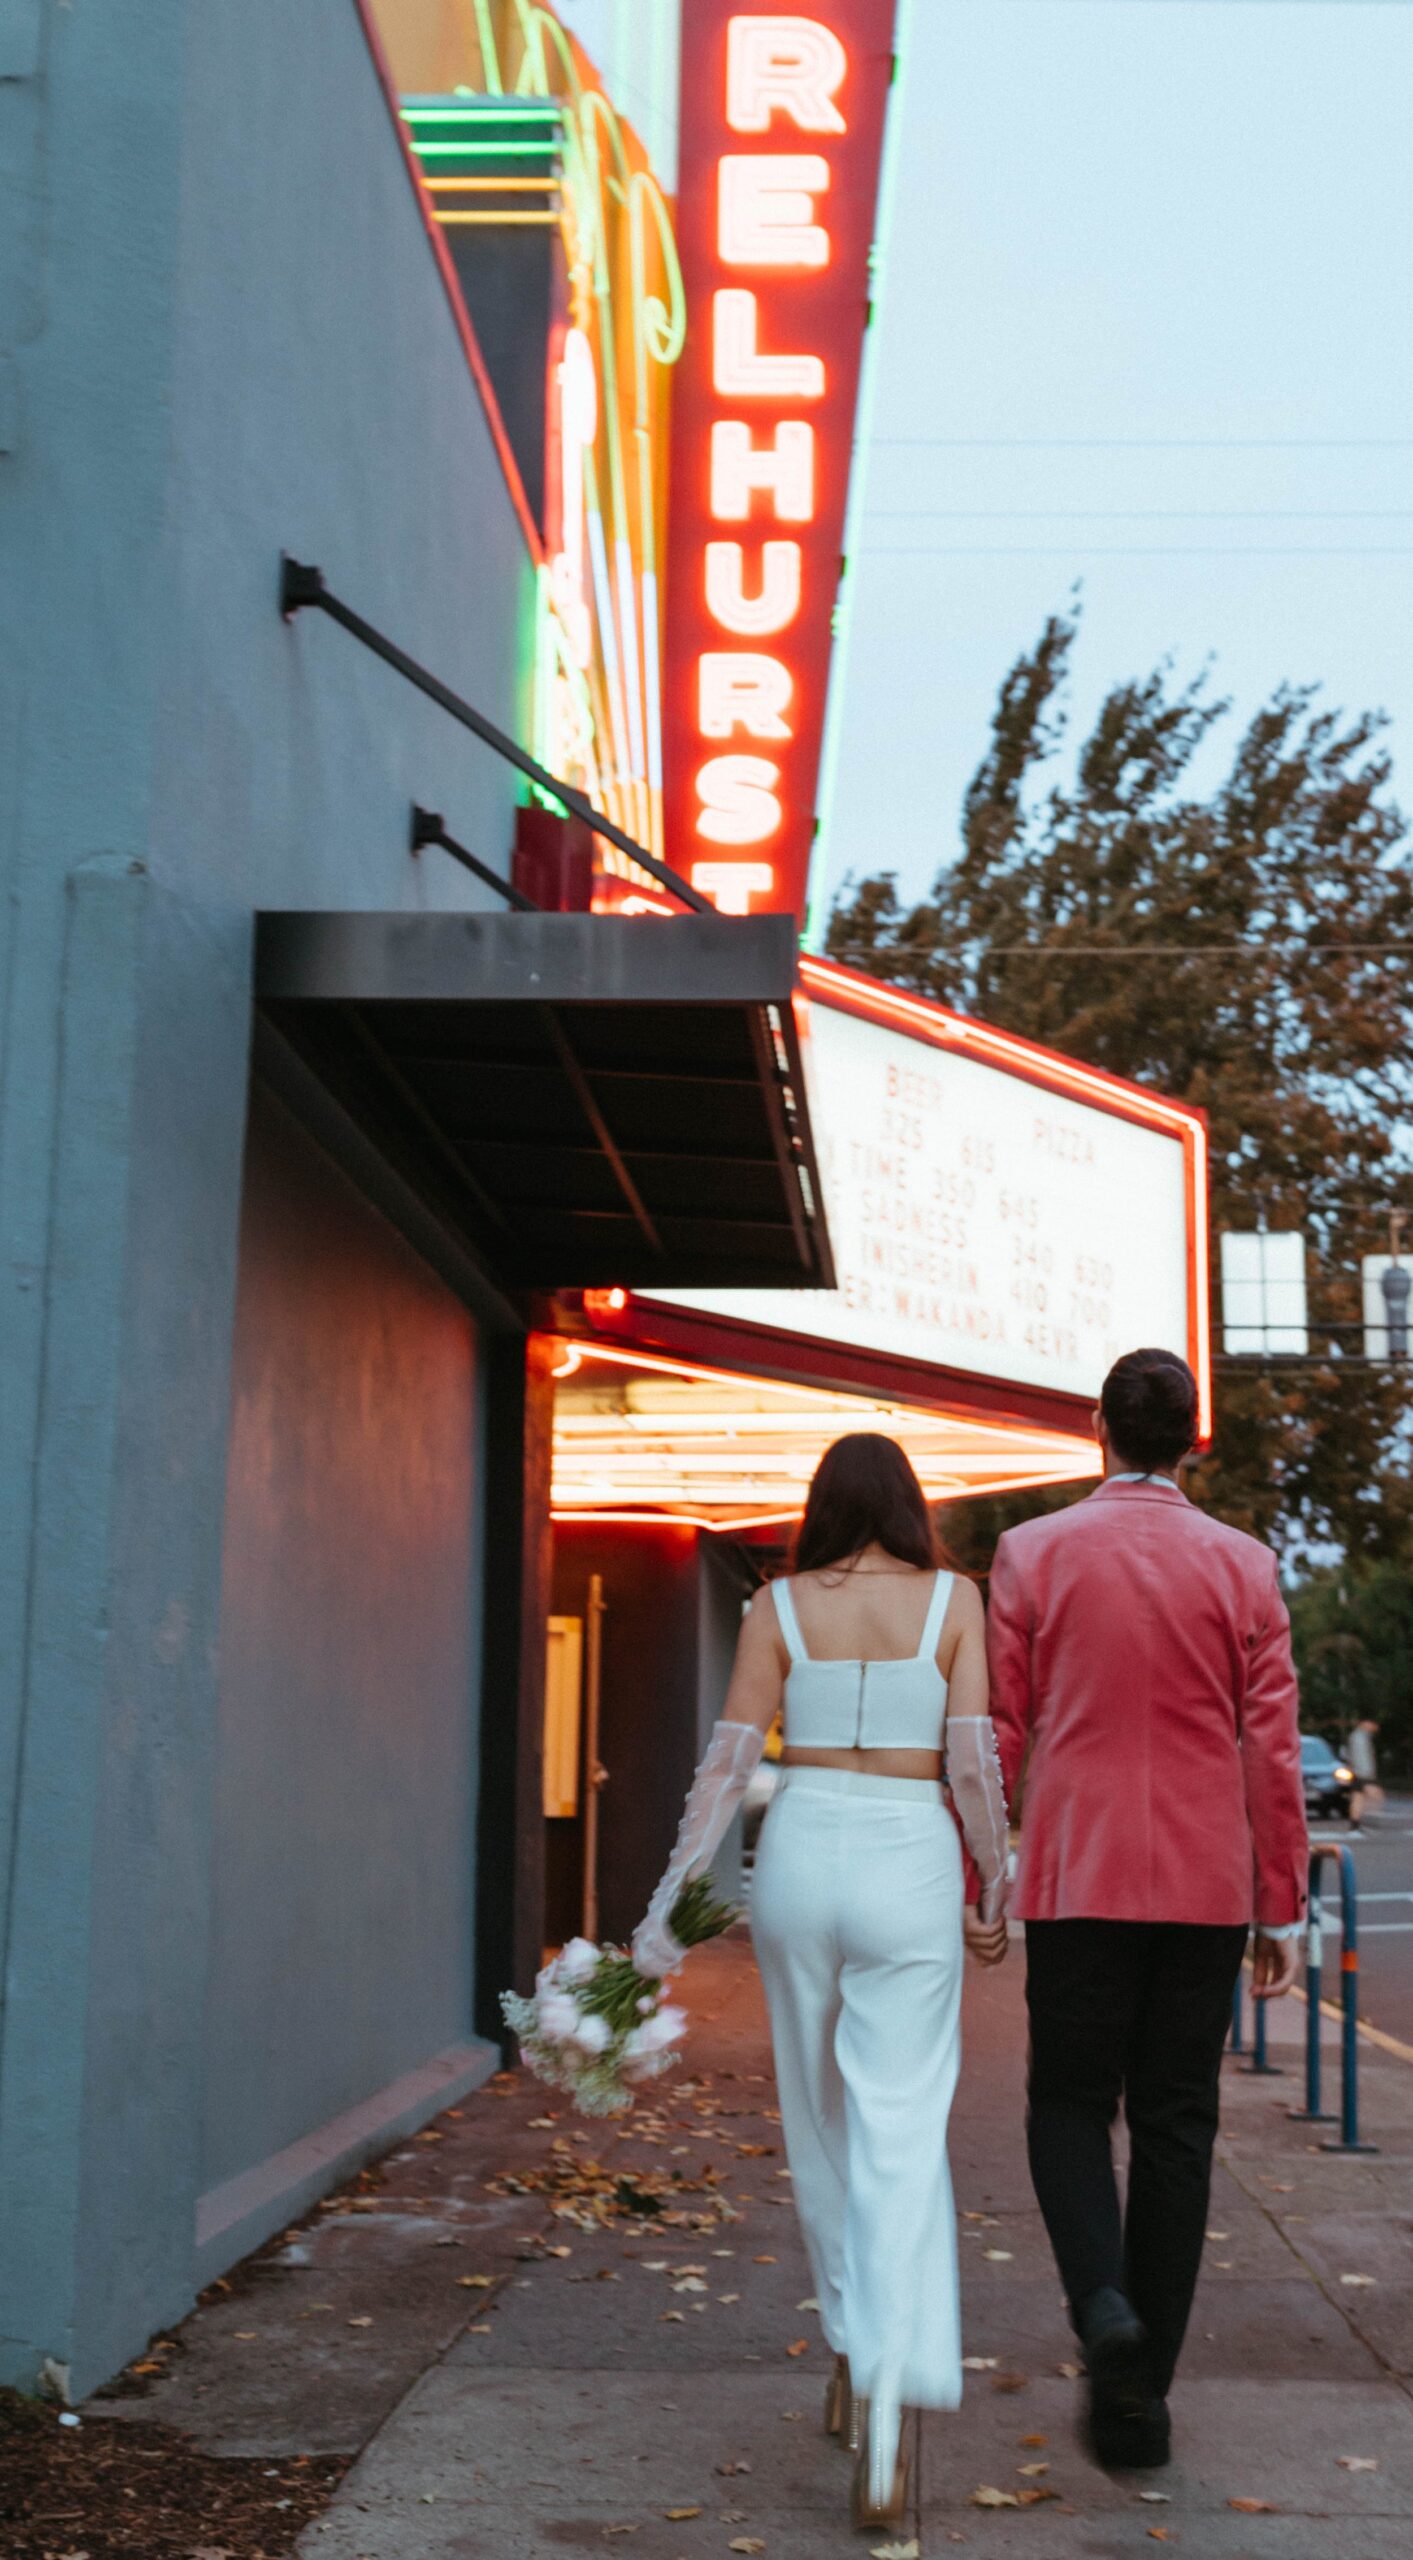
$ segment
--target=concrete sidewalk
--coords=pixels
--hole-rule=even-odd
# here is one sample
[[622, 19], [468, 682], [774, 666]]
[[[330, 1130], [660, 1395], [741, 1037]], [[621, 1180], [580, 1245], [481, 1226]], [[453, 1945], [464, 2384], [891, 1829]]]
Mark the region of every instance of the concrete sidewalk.
[[[697, 1955], [687, 1973], [691, 2077], [625, 2125], [582, 2125], [521, 2076], [494, 2084], [345, 2195], [188, 2323], [168, 2374], [131, 2413], [190, 2427], [207, 2450], [268, 2454], [362, 2449], [331, 2508], [298, 2542], [301, 2560], [529, 2560], [622, 2548], [626, 2560], [819, 2560], [869, 2548], [847, 2525], [848, 2464], [819, 2429], [825, 2363], [774, 2119], [764, 2012], [745, 1941]], [[1094, 2560], [1175, 2544], [1206, 2560], [1403, 2560], [1413, 2543], [1413, 2317], [1409, 2305], [1413, 2068], [1377, 2049], [1364, 2053], [1365, 2116], [1378, 2156], [1347, 2160], [1317, 2148], [1325, 2129], [1293, 2124], [1304, 2010], [1284, 2003], [1271, 2049], [1290, 2077], [1258, 2080], [1230, 2062], [1208, 2263], [1174, 2405], [1177, 2460], [1153, 2478], [1108, 2481], [1078, 2449], [1075, 2351], [1026, 2173], [1022, 2140], [1023, 1950], [995, 1977], [972, 1973], [953, 2156], [963, 2236], [968, 2397], [962, 2413], [922, 2421], [910, 2536], [928, 2560], [957, 2548]], [[974, 2504], [981, 2489], [1032, 2500], [1027, 2507]], [[662, 2213], [623, 2217], [656, 2189]]]

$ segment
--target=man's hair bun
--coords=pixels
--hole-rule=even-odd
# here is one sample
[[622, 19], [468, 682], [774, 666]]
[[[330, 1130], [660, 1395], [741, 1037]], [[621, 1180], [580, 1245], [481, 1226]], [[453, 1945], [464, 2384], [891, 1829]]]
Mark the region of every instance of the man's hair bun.
[[1112, 1367], [1101, 1390], [1101, 1408], [1113, 1451], [1135, 1469], [1170, 1468], [1191, 1450], [1197, 1433], [1197, 1386], [1189, 1365], [1175, 1353], [1146, 1347], [1124, 1355]]

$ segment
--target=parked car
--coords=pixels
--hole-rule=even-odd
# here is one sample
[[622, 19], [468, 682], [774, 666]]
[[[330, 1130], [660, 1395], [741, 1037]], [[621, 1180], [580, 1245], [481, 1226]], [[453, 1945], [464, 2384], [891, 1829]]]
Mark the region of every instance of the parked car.
[[1306, 1812], [1308, 1816], [1349, 1818], [1355, 1781], [1353, 1769], [1337, 1757], [1328, 1742], [1321, 1737], [1307, 1734], [1301, 1737], [1302, 1772]]

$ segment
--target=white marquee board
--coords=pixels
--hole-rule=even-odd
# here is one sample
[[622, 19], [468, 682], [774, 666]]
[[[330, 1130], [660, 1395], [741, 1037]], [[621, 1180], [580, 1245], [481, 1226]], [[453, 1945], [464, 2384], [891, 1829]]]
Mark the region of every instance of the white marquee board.
[[766, 1328], [1067, 1395], [1093, 1395], [1119, 1353], [1145, 1343], [1188, 1353], [1188, 1194], [1183, 1138], [818, 1001], [811, 1005], [806, 1068], [838, 1279], [836, 1291], [655, 1292], [661, 1301]]

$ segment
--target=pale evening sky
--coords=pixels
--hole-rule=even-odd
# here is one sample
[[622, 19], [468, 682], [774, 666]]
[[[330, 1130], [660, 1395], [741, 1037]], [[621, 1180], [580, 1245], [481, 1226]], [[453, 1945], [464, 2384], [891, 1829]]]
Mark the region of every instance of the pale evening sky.
[[886, 251], [864, 479], [850, 554], [853, 591], [832, 791], [820, 864], [827, 901], [847, 873], [895, 868], [907, 893], [921, 893], [956, 845], [960, 796], [980, 754], [1001, 674], [1079, 580], [1085, 596], [1074, 705], [1081, 722], [1110, 684], [1171, 653], [1184, 674], [1212, 655], [1214, 686], [1249, 714], [1281, 679], [1322, 681], [1335, 705], [1386, 708], [1406, 799], [1413, 798], [1413, 7], [1401, 0], [910, 0], [894, 204]]

